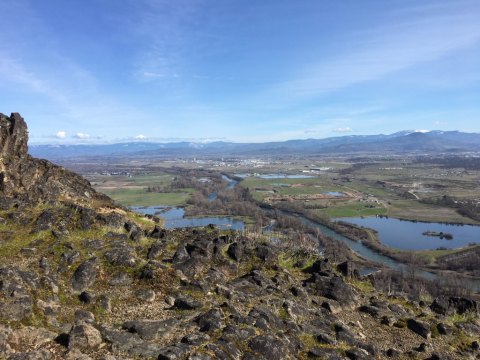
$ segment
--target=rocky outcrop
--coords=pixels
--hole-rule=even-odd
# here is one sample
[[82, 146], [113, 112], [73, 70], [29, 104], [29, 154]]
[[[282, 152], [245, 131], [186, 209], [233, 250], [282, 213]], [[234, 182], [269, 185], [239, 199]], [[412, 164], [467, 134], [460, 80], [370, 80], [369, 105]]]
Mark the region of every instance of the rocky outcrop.
[[91, 204], [95, 202], [108, 206], [112, 205], [111, 199], [98, 193], [91, 187], [89, 182], [80, 176], [59, 166], [53, 164], [46, 160], [35, 159], [28, 154], [28, 133], [27, 126], [23, 118], [17, 113], [12, 113], [10, 117], [0, 113], [0, 190], [3, 200], [0, 204], [4, 209], [11, 205], [24, 206], [29, 206], [41, 203], [69, 202], [79, 204]]

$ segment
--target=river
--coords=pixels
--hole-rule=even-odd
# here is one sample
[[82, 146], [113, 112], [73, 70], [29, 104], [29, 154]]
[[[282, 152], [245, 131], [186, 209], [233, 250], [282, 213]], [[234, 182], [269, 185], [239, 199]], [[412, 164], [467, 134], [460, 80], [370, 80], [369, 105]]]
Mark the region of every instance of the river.
[[164, 227], [168, 229], [198, 227], [203, 227], [211, 224], [217, 226], [219, 229], [226, 230], [230, 229], [239, 231], [244, 230], [245, 225], [243, 221], [227, 216], [213, 216], [184, 218], [185, 211], [184, 208], [167, 206], [135, 206], [130, 208], [136, 212], [143, 214], [155, 215], [164, 219]]
[[[206, 217], [184, 218], [185, 212], [183, 208], [160, 206], [153, 207], [132, 207], [132, 210], [144, 214], [157, 215], [165, 219], [165, 228], [201, 227], [211, 224], [218, 226], [221, 229], [243, 230], [245, 226], [244, 222], [230, 217]], [[317, 228], [324, 234], [335, 240], [345, 243], [349, 248], [360, 256], [365, 259], [385, 266], [398, 271], [405, 272], [410, 268], [406, 265], [381, 254], [369, 248], [360, 242], [354, 241], [317, 222], [311, 220], [301, 215], [296, 215], [306, 224], [312, 227]], [[441, 276], [416, 267], [415, 274], [429, 280], [441, 280]], [[480, 292], [480, 279], [463, 278], [468, 287], [475, 292]], [[227, 188], [232, 189], [239, 183], [225, 175], [221, 176], [228, 181]], [[407, 226], [407, 221], [402, 223]]]

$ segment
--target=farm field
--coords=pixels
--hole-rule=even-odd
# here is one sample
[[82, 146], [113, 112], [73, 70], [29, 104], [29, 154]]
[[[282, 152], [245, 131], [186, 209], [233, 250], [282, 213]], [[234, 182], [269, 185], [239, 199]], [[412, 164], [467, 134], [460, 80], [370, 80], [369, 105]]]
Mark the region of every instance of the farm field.
[[[176, 206], [185, 205], [187, 201], [191, 196], [194, 190], [190, 188], [177, 189], [171, 190], [169, 187], [174, 179], [173, 175], [161, 173], [153, 174], [128, 176], [122, 175], [96, 176], [91, 178], [92, 184], [96, 190], [104, 193], [112, 198], [121, 205], [128, 206], [152, 206], [163, 205]], [[163, 189], [162, 192], [154, 191], [149, 191], [149, 187], [152, 188]]]

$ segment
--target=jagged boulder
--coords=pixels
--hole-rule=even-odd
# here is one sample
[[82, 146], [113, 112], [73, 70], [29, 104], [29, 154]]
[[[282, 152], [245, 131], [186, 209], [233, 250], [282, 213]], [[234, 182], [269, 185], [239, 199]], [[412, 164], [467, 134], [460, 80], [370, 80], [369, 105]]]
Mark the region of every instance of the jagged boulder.
[[462, 314], [470, 312], [471, 313], [476, 313], [479, 311], [479, 307], [478, 303], [474, 300], [462, 297], [440, 297], [435, 299], [430, 306], [430, 309], [436, 313], [443, 315], [450, 315], [455, 313]]
[[431, 335], [431, 328], [429, 324], [423, 321], [416, 319], [407, 319], [407, 325], [410, 330], [416, 333], [426, 339], [430, 339]]
[[77, 292], [81, 292], [86, 289], [93, 285], [97, 275], [99, 267], [99, 262], [98, 258], [94, 257], [86, 261], [80, 265], [78, 267], [74, 273], [72, 279], [72, 286], [73, 290]]
[[69, 349], [87, 350], [96, 349], [101, 345], [102, 341], [102, 337], [100, 331], [91, 325], [85, 323], [81, 323], [74, 326], [71, 331], [69, 335]]
[[10, 117], [0, 113], [0, 194], [3, 195], [2, 208], [14, 203], [24, 206], [29, 204], [48, 203], [57, 203], [61, 198], [78, 204], [83, 203], [89, 204], [93, 201], [102, 202], [107, 206], [113, 207], [113, 203], [107, 196], [97, 193], [91, 186], [89, 182], [80, 176], [59, 166], [53, 164], [47, 160], [35, 159], [28, 154], [28, 134], [27, 125], [23, 118], [17, 113], [12, 113]]

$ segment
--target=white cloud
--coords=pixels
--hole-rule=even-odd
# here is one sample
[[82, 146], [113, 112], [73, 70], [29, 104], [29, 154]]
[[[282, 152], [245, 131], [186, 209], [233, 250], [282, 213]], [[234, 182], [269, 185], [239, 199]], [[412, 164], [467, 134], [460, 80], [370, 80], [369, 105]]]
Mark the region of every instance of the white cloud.
[[56, 138], [61, 139], [65, 139], [67, 137], [67, 133], [64, 131], [58, 131], [55, 135]]
[[135, 140], [146, 140], [147, 138], [148, 137], [142, 134], [140, 134], [134, 137]]
[[77, 133], [76, 133], [74, 137], [77, 139], [83, 139], [81, 140], [88, 139], [90, 138], [90, 135], [85, 133], [79, 132]]
[[341, 128], [337, 128], [333, 131], [335, 132], [340, 133], [348, 133], [354, 131], [349, 127], [339, 127]]

